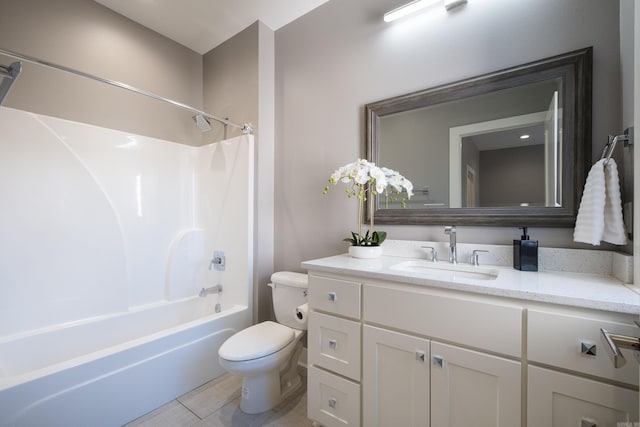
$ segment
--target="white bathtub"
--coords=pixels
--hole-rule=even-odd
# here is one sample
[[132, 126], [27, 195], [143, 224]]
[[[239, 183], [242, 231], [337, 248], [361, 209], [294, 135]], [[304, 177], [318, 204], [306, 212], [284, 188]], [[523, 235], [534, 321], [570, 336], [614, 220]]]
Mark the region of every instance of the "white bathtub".
[[150, 305], [125, 313], [103, 317], [0, 339], [0, 426], [65, 426], [119, 426], [222, 374], [224, 370], [218, 364], [217, 349], [228, 337], [250, 324], [251, 314], [246, 306], [223, 307], [222, 313], [214, 314], [215, 299], [211, 296], [204, 298], [193, 297], [174, 302]]

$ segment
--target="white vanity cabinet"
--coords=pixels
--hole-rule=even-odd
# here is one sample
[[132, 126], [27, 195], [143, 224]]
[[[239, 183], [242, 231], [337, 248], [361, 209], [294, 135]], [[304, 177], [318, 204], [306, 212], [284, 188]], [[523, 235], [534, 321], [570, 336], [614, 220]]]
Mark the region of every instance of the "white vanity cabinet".
[[638, 422], [638, 353], [623, 349], [627, 364], [616, 370], [601, 337], [601, 327], [615, 334], [637, 336], [640, 331], [633, 321], [638, 316], [599, 309], [468, 292], [455, 283], [456, 290], [427, 283], [412, 284], [353, 274], [348, 275], [310, 268], [309, 284], [308, 381], [308, 417], [326, 427], [343, 426], [384, 427], [391, 426], [465, 427], [469, 426], [584, 427], [616, 426], [623, 422]]
[[588, 427], [615, 426], [622, 422], [638, 422], [638, 392], [634, 390], [638, 384], [638, 364], [630, 350], [625, 351], [627, 362], [622, 368], [616, 369], [607, 352], [606, 345], [601, 338], [600, 327], [612, 332], [633, 336], [639, 332], [632, 317], [614, 313], [606, 313], [575, 309], [531, 308], [528, 312], [528, 427], [558, 427], [572, 425]]
[[517, 305], [493, 302], [489, 299], [433, 290], [428, 288], [324, 276], [311, 272], [309, 278], [309, 303], [310, 307], [308, 341], [308, 417], [326, 427], [341, 426], [469, 426], [521, 425], [521, 384], [522, 308]]
[[[363, 288], [363, 367], [362, 386], [364, 427], [380, 427], [393, 425], [412, 426], [438, 426], [465, 427], [470, 425], [492, 427], [500, 425], [517, 426], [521, 424], [521, 355], [522, 308], [515, 305], [495, 303], [482, 298], [465, 297], [449, 292], [440, 292], [424, 287], [413, 287], [391, 284], [376, 284], [364, 283]], [[495, 352], [501, 353], [506, 357], [490, 354]]]
[[358, 281], [330, 278], [309, 274], [308, 299], [310, 310], [308, 322], [308, 417], [326, 427], [360, 427], [361, 401], [360, 381], [361, 373], [361, 296], [361, 285]]

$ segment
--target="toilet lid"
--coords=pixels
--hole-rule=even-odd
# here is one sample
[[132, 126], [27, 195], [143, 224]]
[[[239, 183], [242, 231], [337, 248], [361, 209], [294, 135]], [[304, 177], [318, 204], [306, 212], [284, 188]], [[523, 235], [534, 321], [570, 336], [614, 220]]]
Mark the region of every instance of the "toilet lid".
[[245, 361], [260, 358], [276, 352], [283, 348], [294, 339], [294, 333], [292, 329], [278, 323], [270, 321], [266, 321], [261, 323], [254, 325], [235, 334], [224, 342], [218, 352], [220, 357], [226, 360], [233, 361]]

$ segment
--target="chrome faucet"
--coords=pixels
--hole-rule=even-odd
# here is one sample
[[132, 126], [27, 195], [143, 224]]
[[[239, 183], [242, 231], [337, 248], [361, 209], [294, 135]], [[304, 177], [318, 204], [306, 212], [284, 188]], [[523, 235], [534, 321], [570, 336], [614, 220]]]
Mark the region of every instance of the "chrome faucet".
[[217, 285], [207, 288], [202, 288], [199, 293], [199, 297], [204, 297], [209, 294], [218, 294], [222, 292], [222, 285], [218, 284]]
[[453, 264], [457, 264], [457, 258], [456, 235], [456, 226], [446, 226], [444, 232], [444, 233], [449, 235], [450, 237], [449, 258], [449, 262]]

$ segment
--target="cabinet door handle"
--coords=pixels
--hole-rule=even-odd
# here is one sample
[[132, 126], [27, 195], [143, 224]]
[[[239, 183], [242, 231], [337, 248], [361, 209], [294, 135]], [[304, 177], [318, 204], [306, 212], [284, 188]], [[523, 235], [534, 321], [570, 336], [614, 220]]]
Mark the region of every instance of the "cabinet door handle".
[[589, 342], [581, 342], [581, 353], [585, 355], [594, 356], [596, 356], [596, 345]]
[[336, 348], [337, 350], [337, 341], [333, 339], [330, 339], [328, 342], [330, 348], [335, 350]]
[[416, 351], [416, 360], [417, 360], [423, 363], [425, 362], [425, 353], [421, 351]]
[[329, 292], [328, 295], [328, 300], [331, 302], [337, 302], [337, 294], [334, 292]]
[[582, 418], [581, 421], [580, 427], [597, 427], [597, 423], [591, 419], [586, 418]]
[[333, 409], [335, 409], [337, 404], [337, 399], [332, 397], [328, 401], [328, 406]]
[[434, 365], [436, 365], [440, 367], [443, 367], [443, 362], [444, 364], [443, 358], [439, 356], [435, 356], [434, 355], [433, 360]]

